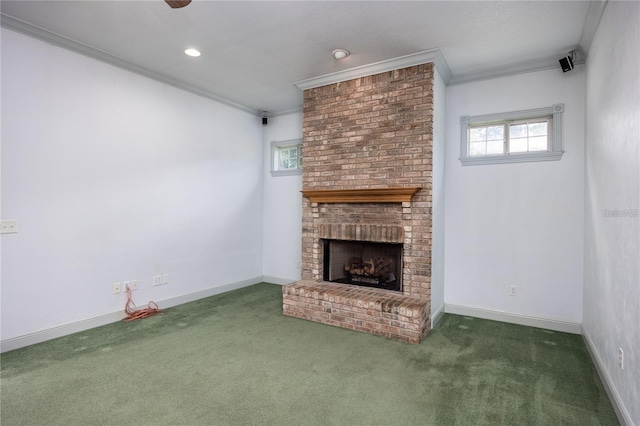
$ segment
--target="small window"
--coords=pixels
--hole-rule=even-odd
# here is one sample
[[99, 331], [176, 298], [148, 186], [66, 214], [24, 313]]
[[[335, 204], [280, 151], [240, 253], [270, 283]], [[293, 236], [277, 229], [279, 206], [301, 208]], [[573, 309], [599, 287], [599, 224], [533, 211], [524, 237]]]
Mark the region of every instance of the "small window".
[[302, 140], [291, 140], [287, 141], [271, 141], [271, 176], [277, 176], [298, 175], [302, 173]]
[[496, 123], [488, 125], [468, 125], [468, 139], [469, 143], [468, 152], [470, 157], [493, 155], [509, 155], [517, 153], [549, 151], [551, 136], [549, 132], [551, 125], [551, 117], [537, 119]]
[[558, 104], [548, 108], [472, 117], [466, 116], [461, 117], [461, 155], [460, 159], [463, 165], [489, 164], [517, 162], [559, 160], [564, 152], [562, 148], [562, 122], [563, 104]]

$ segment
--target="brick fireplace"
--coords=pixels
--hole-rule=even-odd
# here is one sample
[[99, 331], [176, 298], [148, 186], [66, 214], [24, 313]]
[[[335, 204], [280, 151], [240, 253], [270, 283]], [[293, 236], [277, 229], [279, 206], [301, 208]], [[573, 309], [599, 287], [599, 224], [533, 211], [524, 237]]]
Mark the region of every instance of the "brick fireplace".
[[[430, 327], [432, 211], [433, 105], [433, 63], [429, 63], [310, 89], [304, 90], [303, 153], [302, 280], [283, 287], [283, 313], [287, 315], [417, 343], [426, 335]], [[367, 286], [328, 281], [325, 258], [328, 242], [344, 242], [348, 246], [360, 243], [379, 243], [398, 246], [398, 258], [372, 252], [344, 267], [356, 269], [364, 281], [373, 280], [369, 270], [379, 268], [378, 285]], [[386, 284], [396, 277], [398, 289]]]

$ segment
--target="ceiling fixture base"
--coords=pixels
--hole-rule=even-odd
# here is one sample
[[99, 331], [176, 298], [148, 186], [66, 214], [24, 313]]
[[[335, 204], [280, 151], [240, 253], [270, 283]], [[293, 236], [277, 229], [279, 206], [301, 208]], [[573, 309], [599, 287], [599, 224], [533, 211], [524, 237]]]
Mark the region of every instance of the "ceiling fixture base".
[[165, 1], [170, 7], [175, 9], [184, 7], [190, 4], [192, 0], [165, 0]]
[[351, 54], [350, 53], [348, 50], [344, 49], [336, 49], [332, 51], [332, 54], [335, 59], [342, 59], [347, 57]]

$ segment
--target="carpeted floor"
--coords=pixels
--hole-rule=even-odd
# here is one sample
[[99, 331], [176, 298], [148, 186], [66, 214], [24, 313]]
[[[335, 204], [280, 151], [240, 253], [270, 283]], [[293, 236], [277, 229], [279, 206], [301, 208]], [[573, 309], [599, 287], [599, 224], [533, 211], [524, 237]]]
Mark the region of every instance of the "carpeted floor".
[[167, 314], [133, 322], [116, 323], [3, 354], [1, 358], [1, 422], [2, 426], [24, 425], [557, 425], [611, 425], [618, 424], [580, 336], [460, 316], [446, 315], [435, 330], [418, 346], [283, 316], [281, 312], [281, 286], [261, 284], [168, 309]]

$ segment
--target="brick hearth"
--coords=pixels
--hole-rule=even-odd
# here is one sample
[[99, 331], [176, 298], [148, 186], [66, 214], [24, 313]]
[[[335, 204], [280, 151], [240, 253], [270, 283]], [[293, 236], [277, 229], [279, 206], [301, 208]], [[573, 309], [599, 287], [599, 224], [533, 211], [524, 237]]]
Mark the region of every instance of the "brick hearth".
[[[429, 63], [316, 88], [304, 90], [303, 147], [304, 156], [303, 179], [303, 193], [313, 192], [400, 188], [420, 188], [408, 201], [361, 199], [312, 200], [303, 196], [302, 249], [302, 281], [283, 287], [283, 314], [357, 330], [383, 335], [418, 344], [429, 330], [431, 283], [432, 189], [433, 64]], [[402, 243], [402, 292], [323, 282], [323, 239]]]
[[428, 331], [429, 311], [423, 300], [405, 296], [399, 293], [370, 288], [364, 288], [341, 284], [303, 280], [283, 287], [283, 308], [286, 315], [383, 336], [418, 344]]

